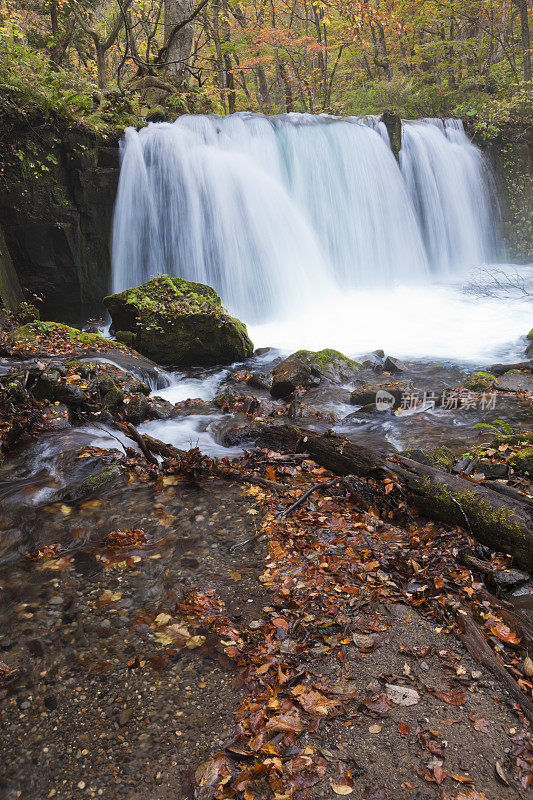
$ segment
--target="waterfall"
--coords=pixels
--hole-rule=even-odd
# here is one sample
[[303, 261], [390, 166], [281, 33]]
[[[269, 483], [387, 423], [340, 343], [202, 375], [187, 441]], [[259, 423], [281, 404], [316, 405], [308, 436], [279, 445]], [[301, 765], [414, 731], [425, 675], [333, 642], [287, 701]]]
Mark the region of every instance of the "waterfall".
[[405, 122], [399, 164], [392, 154], [386, 129], [377, 116], [339, 118], [293, 113], [270, 117], [245, 112], [226, 116], [183, 116], [174, 123], [151, 124], [139, 131], [128, 128], [121, 146], [122, 161], [113, 228], [113, 291], [119, 291], [142, 282], [161, 271], [214, 286], [230, 309], [248, 321], [269, 319], [335, 291], [423, 282], [433, 275], [443, 275], [494, 260], [497, 245], [488, 171], [480, 151], [468, 141], [459, 120]]

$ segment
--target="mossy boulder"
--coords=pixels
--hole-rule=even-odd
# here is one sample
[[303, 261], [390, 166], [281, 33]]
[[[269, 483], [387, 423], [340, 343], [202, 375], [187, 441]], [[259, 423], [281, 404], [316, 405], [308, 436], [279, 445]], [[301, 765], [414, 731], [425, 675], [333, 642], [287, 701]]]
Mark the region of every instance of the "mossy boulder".
[[528, 446], [523, 448], [509, 458], [508, 463], [516, 472], [533, 477], [533, 446]]
[[496, 377], [490, 373], [478, 371], [474, 373], [466, 378], [464, 382], [464, 387], [472, 391], [483, 391], [492, 387], [496, 379]]
[[532, 342], [533, 342], [533, 330], [532, 328], [526, 336], [526, 338]]
[[228, 315], [222, 307], [220, 297], [211, 287], [182, 279], [161, 275], [135, 288], [104, 298], [104, 302], [112, 318], [112, 329], [120, 331], [122, 340], [125, 332], [134, 334], [133, 345], [137, 351], [161, 364], [182, 366], [226, 364], [246, 359], [253, 354], [253, 345], [249, 338], [244, 324]]
[[[351, 381], [358, 372], [362, 369], [362, 365], [358, 362], [346, 356], [337, 350], [328, 348], [306, 355], [307, 362], [312, 372], [321, 378], [333, 383], [343, 383]], [[300, 353], [306, 353], [306, 351], [300, 351]]]

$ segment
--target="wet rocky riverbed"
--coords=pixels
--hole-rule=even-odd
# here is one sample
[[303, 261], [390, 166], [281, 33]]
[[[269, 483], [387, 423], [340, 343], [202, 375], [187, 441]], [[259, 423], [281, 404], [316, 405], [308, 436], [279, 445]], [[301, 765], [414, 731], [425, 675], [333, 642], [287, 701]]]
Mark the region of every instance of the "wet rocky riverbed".
[[[401, 362], [383, 353], [369, 354], [351, 375], [326, 377], [310, 370], [302, 385], [282, 397], [271, 389], [283, 354], [266, 349], [246, 362], [222, 369], [164, 370], [142, 358], [111, 352], [1, 360], [2, 384], [17, 420], [6, 433], [14, 438], [0, 466], [0, 697], [2, 719], [0, 792], [7, 798], [125, 797], [129, 800], [196, 797], [194, 770], [226, 741], [243, 697], [242, 675], [226, 651], [241, 630], [258, 625], [274, 598], [261, 576], [268, 556], [264, 543], [256, 538], [265, 510], [244, 486], [204, 475], [163, 472], [146, 462], [124, 425], [185, 450], [192, 447], [230, 462], [253, 450], [257, 422], [292, 423], [319, 431], [333, 430], [358, 443], [391, 453], [396, 450], [425, 451], [443, 447], [455, 462], [495, 434], [530, 429], [533, 382], [529, 366], [466, 390], [476, 366], [423, 361]], [[405, 658], [397, 647], [430, 653], [415, 670], [432, 685], [445, 686], [451, 661], [471, 676], [472, 707], [447, 713], [427, 695], [422, 706], [369, 729], [332, 720], [318, 737], [334, 783], [339, 745], [357, 749], [357, 760], [364, 762], [365, 797], [420, 798], [424, 779], [401, 765], [413, 748], [396, 735], [397, 724], [445, 726], [455, 769], [462, 774], [477, 763], [479, 783], [498, 800], [508, 791], [493, 781], [493, 761], [519, 746], [508, 736], [522, 736], [520, 725], [490, 674], [478, 669], [452, 638], [412, 610], [381, 607], [391, 632], [376, 656], [341, 668], [333, 658], [321, 659], [318, 673], [332, 681], [349, 680], [362, 693], [381, 675], [405, 671]], [[186, 603], [191, 594], [217, 606], [230, 625], [222, 638], [187, 612]], [[472, 741], [472, 714], [489, 718], [494, 701], [499, 704], [498, 723]], [[530, 592], [527, 574], [516, 574], [505, 590]], [[499, 477], [514, 475], [502, 452]], [[313, 671], [312, 658], [306, 654], [301, 669]], [[379, 391], [389, 396], [387, 408], [376, 401]], [[252, 544], [233, 551], [231, 546], [250, 539]], [[289, 462], [283, 474], [292, 475], [295, 469]], [[529, 476], [519, 475], [523, 491]], [[328, 787], [316, 798], [332, 796]], [[316, 749], [317, 737], [306, 745]]]

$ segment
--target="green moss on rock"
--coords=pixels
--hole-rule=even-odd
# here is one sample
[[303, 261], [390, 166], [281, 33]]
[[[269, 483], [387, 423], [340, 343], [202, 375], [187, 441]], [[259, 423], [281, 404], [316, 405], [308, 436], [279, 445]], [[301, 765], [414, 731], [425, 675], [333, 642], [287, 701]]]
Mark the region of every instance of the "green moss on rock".
[[450, 473], [454, 463], [454, 455], [452, 451], [444, 446], [442, 446], [425, 450], [424, 451], [427, 456], [436, 467], [441, 469], [446, 472]]
[[530, 445], [520, 450], [508, 459], [508, 464], [517, 472], [524, 475], [533, 476], [533, 446]]
[[346, 356], [339, 351], [329, 348], [322, 349], [324, 350], [314, 352], [306, 350], [297, 351], [292, 357], [301, 360], [312, 372], [335, 382], [344, 382], [350, 380], [358, 370], [362, 369], [362, 365], [358, 362]]
[[119, 331], [123, 341], [125, 332], [134, 336], [135, 346], [138, 351], [160, 363], [180, 366], [224, 364], [244, 359], [253, 355], [253, 347], [244, 324], [228, 315], [223, 308], [218, 294], [209, 286], [162, 274], [135, 288], [105, 298], [104, 303], [110, 312], [114, 329]]
[[474, 373], [466, 378], [464, 385], [465, 388], [473, 391], [482, 391], [491, 387], [496, 379], [496, 377], [490, 373], [480, 371]]
[[79, 486], [76, 493], [81, 498], [93, 495], [103, 490], [108, 486], [115, 482], [122, 474], [121, 468], [117, 464], [112, 464], [93, 474], [84, 479]]
[[98, 334], [85, 332], [61, 323], [35, 321], [16, 328], [6, 334], [5, 341], [6, 348], [23, 348], [29, 350], [45, 350], [49, 347], [53, 347], [54, 344], [68, 348], [70, 346], [74, 349], [109, 350], [114, 344]]
[[135, 333], [128, 331], [116, 331], [115, 336], [116, 340], [131, 347], [135, 347]]

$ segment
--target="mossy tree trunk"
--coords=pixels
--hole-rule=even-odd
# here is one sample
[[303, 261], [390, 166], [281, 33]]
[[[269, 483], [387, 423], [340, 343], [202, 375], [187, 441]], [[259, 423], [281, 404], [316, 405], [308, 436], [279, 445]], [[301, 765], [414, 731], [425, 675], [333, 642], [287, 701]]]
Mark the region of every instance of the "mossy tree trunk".
[[185, 78], [186, 70], [192, 51], [194, 35], [194, 23], [190, 22], [176, 30], [181, 23], [191, 15], [194, 5], [192, 0], [164, 0], [164, 24], [166, 47], [164, 73], [178, 86], [182, 84]]
[[516, 563], [529, 571], [533, 570], [533, 501], [506, 486], [498, 486], [499, 491], [432, 467], [401, 457], [397, 461], [369, 448], [355, 444], [334, 434], [321, 434], [294, 426], [269, 424], [254, 426], [255, 433], [262, 439], [283, 444], [290, 449], [309, 453], [314, 460], [333, 472], [343, 475], [365, 476], [395, 473], [407, 491], [411, 502], [428, 518], [464, 528], [476, 539], [492, 549], [509, 553], [515, 558]]

